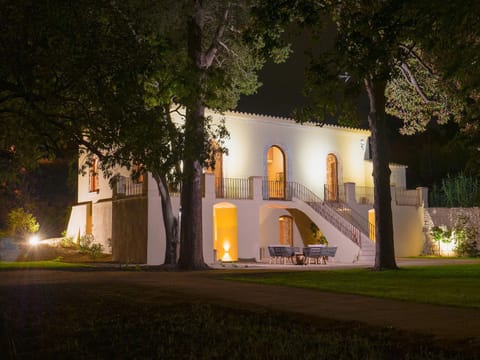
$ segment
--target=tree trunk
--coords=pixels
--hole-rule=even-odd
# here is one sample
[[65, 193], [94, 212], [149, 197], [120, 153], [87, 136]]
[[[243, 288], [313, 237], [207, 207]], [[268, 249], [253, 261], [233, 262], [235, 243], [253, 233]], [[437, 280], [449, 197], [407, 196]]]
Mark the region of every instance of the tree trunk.
[[152, 173], [153, 178], [156, 180], [159, 193], [161, 199], [163, 220], [165, 229], [166, 239], [166, 243], [164, 265], [169, 266], [176, 266], [177, 260], [178, 226], [178, 221], [173, 212], [170, 195], [168, 191], [167, 181], [166, 181], [165, 177], [157, 173]]
[[181, 234], [181, 242], [179, 263], [179, 267], [184, 270], [195, 270], [207, 268], [203, 258], [202, 195], [202, 165], [195, 155], [199, 153], [192, 150], [203, 144], [204, 130], [204, 117], [205, 107], [200, 105], [195, 109], [191, 109], [187, 111], [186, 124], [185, 149], [185, 156], [183, 166], [183, 172], [181, 200], [182, 211]]
[[199, 158], [202, 153], [205, 139], [205, 83], [206, 79], [205, 72], [209, 65], [206, 61], [205, 52], [202, 47], [204, 19], [205, 15], [201, 0], [193, 0], [193, 12], [188, 24], [188, 54], [195, 71], [195, 75], [192, 86], [191, 98], [187, 105], [187, 111], [185, 125], [185, 148], [184, 152], [181, 203], [182, 207], [181, 240], [179, 267], [184, 270], [196, 270], [208, 268], [203, 259], [202, 194], [202, 165]]
[[392, 269], [397, 269], [394, 251], [393, 224], [391, 202], [390, 177], [391, 172], [389, 167], [388, 154], [388, 147], [386, 131], [385, 105], [386, 101], [385, 94], [386, 82], [372, 77], [364, 79], [365, 87], [368, 95], [370, 108], [368, 118], [371, 135], [371, 143], [373, 159], [374, 199], [375, 223], [376, 251], [374, 268], [377, 270]]

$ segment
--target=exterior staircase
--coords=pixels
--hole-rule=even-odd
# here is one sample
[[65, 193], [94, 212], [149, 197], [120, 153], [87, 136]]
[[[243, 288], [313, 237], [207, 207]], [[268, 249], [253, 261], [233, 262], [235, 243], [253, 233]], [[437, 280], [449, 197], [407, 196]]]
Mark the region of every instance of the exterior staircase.
[[309, 189], [302, 185], [297, 183], [291, 182], [288, 187], [288, 196], [290, 201], [294, 197], [300, 200], [306, 204], [356, 244], [360, 249], [357, 261], [364, 263], [369, 263], [373, 264], [375, 257], [375, 245], [373, 241], [369, 239], [369, 226], [368, 219], [356, 212], [345, 203], [338, 201], [334, 202], [324, 201]]

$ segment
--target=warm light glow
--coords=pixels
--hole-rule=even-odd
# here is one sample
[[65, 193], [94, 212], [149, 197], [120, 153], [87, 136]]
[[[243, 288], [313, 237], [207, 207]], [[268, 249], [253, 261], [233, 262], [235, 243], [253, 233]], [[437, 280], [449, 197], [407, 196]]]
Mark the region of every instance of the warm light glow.
[[455, 253], [455, 249], [457, 245], [456, 241], [452, 241], [448, 242], [439, 241], [439, 251], [441, 256], [453, 256]]
[[225, 240], [223, 244], [224, 254], [221, 259], [223, 261], [232, 261], [232, 259], [229, 253], [230, 248], [230, 244], [229, 244], [228, 240]]
[[36, 235], [32, 235], [29, 239], [28, 241], [30, 246], [35, 246], [39, 244], [40, 240], [38, 236]]
[[214, 206], [214, 248], [216, 252], [216, 260], [225, 261], [238, 261], [238, 236], [237, 213], [237, 208], [233, 205], [229, 203], [220, 203], [215, 205]]

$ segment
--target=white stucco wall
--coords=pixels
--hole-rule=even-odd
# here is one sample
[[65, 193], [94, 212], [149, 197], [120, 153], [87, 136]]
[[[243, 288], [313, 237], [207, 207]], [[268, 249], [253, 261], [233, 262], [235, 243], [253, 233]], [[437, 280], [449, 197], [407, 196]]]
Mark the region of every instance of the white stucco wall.
[[92, 233], [94, 237], [94, 241], [103, 245], [103, 253], [111, 253], [112, 251], [111, 247], [112, 229], [112, 203], [113, 202], [109, 201], [102, 202], [96, 203], [92, 205]]
[[72, 237], [77, 242], [78, 238], [86, 233], [87, 215], [87, 208], [88, 204], [80, 204], [72, 207], [69, 220], [67, 227], [66, 234], [67, 237]]
[[424, 245], [424, 241], [423, 226], [424, 222], [423, 211], [423, 207], [411, 206], [397, 206], [392, 203], [392, 212], [394, 231], [395, 254], [397, 257], [416, 256], [421, 255]]
[[[290, 119], [237, 113], [226, 113], [225, 124], [231, 135], [225, 144], [229, 153], [223, 158], [223, 176], [230, 178], [246, 178], [250, 176], [266, 176], [266, 164], [267, 152], [270, 146], [275, 145], [279, 146], [285, 153], [287, 165], [286, 177], [287, 181], [295, 181], [309, 188], [318, 195], [323, 196], [323, 189], [326, 179], [326, 160], [329, 153], [335, 154], [338, 160], [338, 171], [339, 183], [351, 181], [361, 185], [365, 184], [366, 177], [364, 160], [364, 151], [361, 146], [361, 140], [367, 141], [369, 132], [365, 130], [353, 129], [326, 125], [321, 127], [310, 124], [300, 125]], [[213, 114], [213, 118], [220, 119], [220, 115]]]

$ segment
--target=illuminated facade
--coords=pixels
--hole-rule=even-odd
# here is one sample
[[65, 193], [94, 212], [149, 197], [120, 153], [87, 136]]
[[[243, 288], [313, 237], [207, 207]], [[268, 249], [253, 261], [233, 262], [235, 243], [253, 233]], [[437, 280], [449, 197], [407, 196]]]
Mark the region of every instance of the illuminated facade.
[[[300, 248], [326, 239], [330, 245], [339, 247], [334, 261], [351, 263], [358, 261], [373, 262], [374, 244], [370, 237], [368, 218], [372, 218], [373, 187], [372, 164], [368, 157], [368, 145], [369, 131], [328, 125], [320, 126], [313, 124], [300, 125], [290, 119], [233, 112], [222, 115], [210, 113], [215, 122], [223, 118], [231, 137], [224, 143], [229, 153], [217, 156], [215, 169], [205, 170], [205, 193], [203, 199], [203, 232], [204, 258], [207, 263], [243, 259], [261, 260], [267, 256], [265, 249], [270, 244], [289, 244]], [[91, 180], [97, 169], [89, 176], [79, 176], [78, 189], [78, 205], [74, 207], [67, 232], [74, 237], [89, 232], [108, 249], [111, 244], [114, 260], [145, 263], [154, 265], [163, 263], [165, 246], [161, 204], [156, 185], [150, 174], [146, 174], [142, 183], [132, 181], [125, 170], [114, 189], [109, 188], [108, 181], [99, 175], [95, 180], [96, 191], [92, 191]], [[423, 246], [423, 194], [421, 189], [405, 190], [405, 166], [391, 164], [392, 204], [396, 252], [398, 256], [419, 255]], [[179, 211], [179, 197], [172, 193], [174, 211]]]

